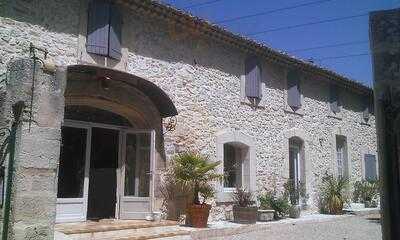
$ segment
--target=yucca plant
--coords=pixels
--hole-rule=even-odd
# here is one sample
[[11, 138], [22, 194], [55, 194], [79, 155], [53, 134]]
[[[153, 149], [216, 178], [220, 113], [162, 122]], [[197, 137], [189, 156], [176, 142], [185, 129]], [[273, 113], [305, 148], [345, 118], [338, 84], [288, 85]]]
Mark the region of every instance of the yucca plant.
[[326, 212], [330, 214], [341, 214], [343, 210], [343, 207], [348, 198], [347, 195], [349, 183], [348, 179], [340, 177], [338, 178], [330, 174], [326, 174], [323, 178], [321, 187], [320, 198], [321, 211]]
[[[173, 173], [178, 183], [182, 184], [186, 188], [191, 189], [193, 193], [193, 200], [192, 198], [194, 204], [203, 204], [206, 198], [212, 197], [213, 194], [212, 189], [210, 182], [217, 180], [221, 180], [223, 177], [223, 175], [216, 173], [216, 168], [221, 162], [209, 162], [207, 158], [204, 156], [194, 152], [185, 152], [177, 155], [173, 160]], [[200, 202], [200, 194], [203, 198], [203, 202]]]

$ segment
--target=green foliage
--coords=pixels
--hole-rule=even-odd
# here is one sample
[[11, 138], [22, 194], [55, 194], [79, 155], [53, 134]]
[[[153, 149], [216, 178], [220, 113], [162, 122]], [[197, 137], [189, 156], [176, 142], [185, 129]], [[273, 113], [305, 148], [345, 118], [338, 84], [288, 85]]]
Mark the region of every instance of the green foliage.
[[320, 199], [319, 205], [320, 203], [320, 209], [322, 213], [337, 214], [341, 214], [343, 210], [343, 206], [348, 199], [346, 194], [348, 190], [349, 183], [346, 178], [336, 178], [334, 175], [326, 174], [322, 180], [322, 184], [320, 188], [319, 201]]
[[254, 204], [253, 198], [253, 194], [249, 191], [243, 188], [239, 188], [237, 187], [233, 193], [232, 196], [233, 200], [235, 203], [237, 205], [241, 207], [248, 207]]
[[270, 209], [275, 210], [276, 214], [277, 217], [281, 218], [285, 217], [288, 213], [290, 208], [290, 206], [287, 195], [285, 195], [278, 197], [276, 193], [277, 192], [273, 192], [269, 191], [259, 197], [258, 199], [260, 203], [260, 208], [263, 209]]
[[191, 189], [193, 193], [193, 204], [203, 204], [205, 200], [201, 203], [199, 199], [199, 195], [203, 196], [204, 199], [211, 197], [214, 193], [210, 184], [211, 181], [222, 180], [223, 175], [216, 173], [216, 168], [221, 162], [209, 162], [207, 158], [197, 153], [191, 152], [184, 152], [174, 157], [172, 166], [173, 175], [178, 183], [187, 189]]
[[379, 181], [363, 180], [362, 181], [358, 181], [354, 183], [353, 202], [355, 202], [364, 203], [366, 207], [376, 207], [378, 203], [379, 193]]
[[299, 204], [300, 193], [299, 188], [300, 187], [297, 187], [294, 179], [288, 179], [288, 181], [284, 184], [285, 194], [290, 199], [290, 203], [293, 205], [295, 205]]

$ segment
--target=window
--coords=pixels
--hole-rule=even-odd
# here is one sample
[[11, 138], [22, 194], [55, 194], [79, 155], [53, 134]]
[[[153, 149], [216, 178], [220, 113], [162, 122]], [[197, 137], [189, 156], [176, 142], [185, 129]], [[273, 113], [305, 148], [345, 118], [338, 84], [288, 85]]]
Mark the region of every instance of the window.
[[372, 180], [370, 181], [377, 180], [377, 168], [376, 164], [377, 164], [376, 160], [376, 156], [371, 154], [365, 154], [364, 158], [365, 172], [365, 176], [364, 176], [366, 180]]
[[302, 154], [302, 150], [303, 146], [302, 140], [296, 137], [293, 137], [289, 139], [289, 178], [293, 180], [296, 187], [302, 182], [304, 182], [305, 178], [304, 180], [305, 167], [303, 159], [304, 154]]
[[242, 173], [242, 166], [241, 151], [239, 148], [229, 144], [224, 144], [224, 188], [231, 188], [242, 187], [241, 179]]
[[248, 57], [245, 62], [245, 92], [246, 96], [253, 105], [256, 105], [262, 97], [261, 90], [261, 69], [258, 58], [253, 56], [254, 57]]
[[340, 105], [338, 87], [335, 85], [331, 84], [330, 87], [330, 93], [329, 98], [330, 108], [332, 112], [336, 114], [340, 112]]
[[121, 35], [122, 19], [121, 14], [117, 6], [111, 3], [99, 0], [95, 0], [90, 2], [88, 14], [87, 43], [86, 44], [87, 52], [100, 55], [105, 56], [119, 60], [121, 57]]
[[347, 142], [346, 137], [337, 135], [336, 138], [336, 153], [337, 167], [338, 177], [343, 178], [348, 178], [349, 176], [348, 170], [347, 151]]
[[220, 174], [224, 174], [224, 180], [217, 185], [217, 202], [232, 202], [232, 192], [235, 187], [240, 187], [250, 191], [256, 191], [256, 161], [255, 146], [253, 138], [237, 130], [226, 129], [217, 133], [216, 140], [216, 159], [222, 163], [218, 167], [217, 172]]
[[287, 102], [293, 111], [296, 111], [301, 108], [302, 104], [301, 103], [301, 98], [300, 81], [300, 77], [297, 71], [289, 71], [287, 75]]

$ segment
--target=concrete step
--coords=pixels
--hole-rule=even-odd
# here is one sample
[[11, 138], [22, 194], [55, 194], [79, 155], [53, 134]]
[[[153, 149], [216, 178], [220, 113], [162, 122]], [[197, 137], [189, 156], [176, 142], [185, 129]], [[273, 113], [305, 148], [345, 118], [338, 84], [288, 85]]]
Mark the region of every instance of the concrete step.
[[163, 238], [182, 236], [190, 235], [190, 231], [183, 230], [178, 226], [160, 226], [156, 227], [152, 227], [131, 229], [127, 229], [107, 231], [100, 232], [82, 233], [71, 234], [67, 235], [72, 239], [77, 240], [143, 240]]
[[374, 214], [378, 214], [380, 213], [380, 209], [378, 208], [365, 208], [361, 209], [344, 209], [344, 213], [345, 212], [349, 214], [360, 216], [362, 216]]

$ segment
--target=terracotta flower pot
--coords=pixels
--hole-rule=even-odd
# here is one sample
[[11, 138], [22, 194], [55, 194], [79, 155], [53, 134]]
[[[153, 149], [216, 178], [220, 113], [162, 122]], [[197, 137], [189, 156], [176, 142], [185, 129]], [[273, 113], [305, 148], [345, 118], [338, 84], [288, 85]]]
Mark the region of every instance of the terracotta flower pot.
[[234, 222], [239, 223], [249, 224], [253, 224], [256, 223], [258, 214], [258, 208], [256, 207], [242, 207], [234, 205], [233, 208]]
[[192, 227], [199, 228], [206, 228], [207, 226], [208, 219], [210, 210], [211, 209], [211, 205], [206, 204], [196, 205], [198, 204], [193, 204], [189, 206], [187, 210], [190, 220], [188, 221]]

